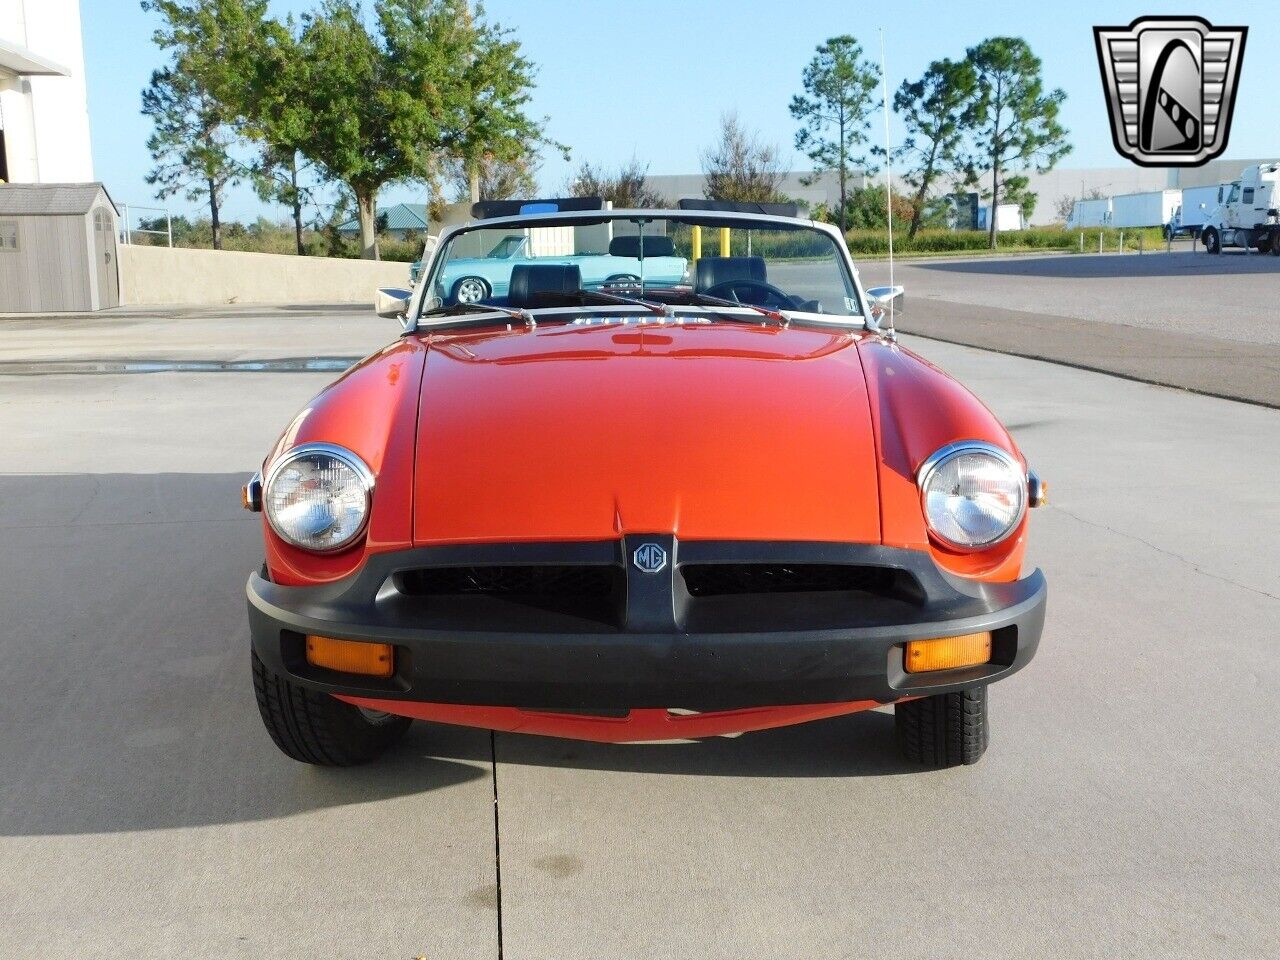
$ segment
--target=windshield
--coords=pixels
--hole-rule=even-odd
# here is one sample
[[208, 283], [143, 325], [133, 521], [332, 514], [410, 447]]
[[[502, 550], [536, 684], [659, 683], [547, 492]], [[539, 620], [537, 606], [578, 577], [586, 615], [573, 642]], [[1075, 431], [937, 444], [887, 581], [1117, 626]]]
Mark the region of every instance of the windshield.
[[659, 214], [641, 217], [601, 215], [584, 221], [532, 220], [527, 228], [511, 222], [495, 227], [476, 226], [451, 236], [433, 265], [424, 310], [442, 309], [461, 304], [482, 303], [517, 309], [576, 307], [591, 299], [593, 292], [683, 304], [693, 312], [717, 310], [716, 300], [792, 313], [825, 315], [833, 319], [861, 316], [854, 282], [832, 236], [801, 221], [794, 223], [719, 218], [705, 215]]

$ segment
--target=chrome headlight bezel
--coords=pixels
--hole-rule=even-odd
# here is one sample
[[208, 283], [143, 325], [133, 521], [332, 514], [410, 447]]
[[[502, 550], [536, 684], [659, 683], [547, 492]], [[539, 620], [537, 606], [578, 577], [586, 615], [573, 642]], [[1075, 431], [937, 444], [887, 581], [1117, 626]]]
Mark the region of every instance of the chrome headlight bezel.
[[[273, 532], [292, 547], [314, 554], [328, 554], [337, 553], [348, 549], [363, 536], [368, 526], [375, 483], [374, 475], [361, 458], [351, 451], [336, 444], [321, 442], [310, 442], [294, 447], [279, 456], [271, 466], [262, 487], [262, 508], [268, 524]], [[273, 514], [272, 503], [272, 492], [274, 484], [283, 470], [298, 460], [308, 456], [328, 456], [353, 471], [363, 490], [363, 513], [359, 524], [342, 541], [322, 547], [299, 541], [277, 523]]]
[[[936, 451], [922, 463], [917, 473], [917, 484], [920, 504], [925, 524], [930, 535], [952, 550], [968, 553], [980, 552], [1002, 543], [1019, 530], [1029, 505], [1028, 478], [1026, 469], [1010, 452], [996, 445], [984, 441], [970, 440], [947, 444]], [[975, 455], [988, 456], [1008, 470], [1019, 497], [1019, 505], [1015, 517], [999, 535], [983, 541], [971, 543], [959, 542], [938, 531], [932, 522], [928, 502], [929, 486], [940, 468], [960, 455]]]

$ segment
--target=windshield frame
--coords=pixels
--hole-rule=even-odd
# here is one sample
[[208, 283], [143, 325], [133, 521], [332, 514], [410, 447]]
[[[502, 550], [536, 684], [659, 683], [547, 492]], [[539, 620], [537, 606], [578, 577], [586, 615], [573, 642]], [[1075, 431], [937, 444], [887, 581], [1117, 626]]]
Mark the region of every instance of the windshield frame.
[[[837, 226], [807, 219], [750, 213], [651, 208], [528, 214], [469, 221], [443, 231], [425, 263], [413, 292], [404, 330], [405, 334], [457, 325], [458, 316], [423, 317], [437, 275], [444, 265], [446, 252], [455, 238], [462, 234], [478, 230], [599, 224], [610, 220], [655, 219], [713, 227], [721, 226], [743, 228], [750, 224], [787, 229], [811, 229], [827, 234], [833, 244], [837, 266], [854, 294], [859, 314], [824, 314], [788, 310], [789, 317], [798, 322], [836, 329], [875, 329], [869, 321], [869, 306], [858, 270]], [[597, 306], [552, 306], [530, 308], [530, 314], [540, 317], [571, 312], [576, 314], [617, 313], [618, 307]], [[717, 314], [758, 318], [758, 313], [744, 306], [741, 311], [702, 305], [680, 305], [677, 312], [701, 318]], [[492, 315], [494, 323], [508, 323], [510, 318], [495, 309]], [[487, 316], [476, 312], [466, 317], [470, 326]]]

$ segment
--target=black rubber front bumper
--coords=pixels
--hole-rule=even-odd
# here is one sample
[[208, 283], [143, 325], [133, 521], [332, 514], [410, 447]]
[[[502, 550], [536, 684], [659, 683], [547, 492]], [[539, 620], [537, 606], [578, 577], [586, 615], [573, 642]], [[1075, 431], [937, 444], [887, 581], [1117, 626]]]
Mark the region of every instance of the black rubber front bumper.
[[[262, 572], [251, 575], [247, 588], [253, 647], [268, 668], [318, 690], [379, 698], [552, 710], [614, 711], [635, 708], [678, 708], [708, 710], [860, 700], [890, 701], [986, 684], [1012, 674], [1032, 659], [1041, 635], [1047, 587], [1039, 570], [1013, 583], [985, 583], [951, 576], [938, 568], [926, 552], [861, 544], [676, 541], [671, 535], [649, 535], [604, 542], [457, 545], [375, 555], [352, 577], [320, 587], [287, 587], [270, 582]], [[616, 595], [579, 610], [569, 599], [472, 593], [421, 593], [422, 573], [549, 567], [599, 570], [618, 584]], [[338, 674], [306, 663], [305, 634], [390, 643], [396, 647], [396, 674], [388, 681]], [[994, 656], [988, 664], [928, 674], [906, 674], [902, 657], [907, 640], [992, 631]], [[669, 560], [657, 573], [642, 572], [633, 559], [638, 548], [655, 543]], [[809, 585], [800, 580], [817, 569], [827, 580]], [[711, 578], [694, 572], [729, 571], [729, 575]], [[857, 578], [840, 576], [846, 569], [860, 572]]]

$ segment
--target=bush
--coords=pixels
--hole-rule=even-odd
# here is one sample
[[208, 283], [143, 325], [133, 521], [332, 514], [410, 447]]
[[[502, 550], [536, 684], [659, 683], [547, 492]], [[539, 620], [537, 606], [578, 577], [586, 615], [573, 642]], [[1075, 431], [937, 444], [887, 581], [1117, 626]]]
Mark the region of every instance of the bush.
[[[1065, 230], [1059, 226], [997, 233], [997, 251], [1055, 250], [1076, 251], [1080, 249], [1080, 233], [1084, 234], [1083, 252], [1097, 252], [1099, 231], [1103, 234], [1103, 251], [1119, 250], [1120, 235], [1123, 231], [1126, 251], [1136, 250], [1140, 241], [1145, 249], [1154, 250], [1163, 246], [1161, 228], [1148, 228], [1122, 231], [1113, 229]], [[919, 231], [914, 239], [908, 239], [906, 232], [894, 231], [894, 254], [981, 252], [989, 250], [989, 239], [986, 231], [929, 229]], [[850, 253], [866, 255], [888, 254], [888, 238], [885, 230], [849, 230], [845, 237]]]

